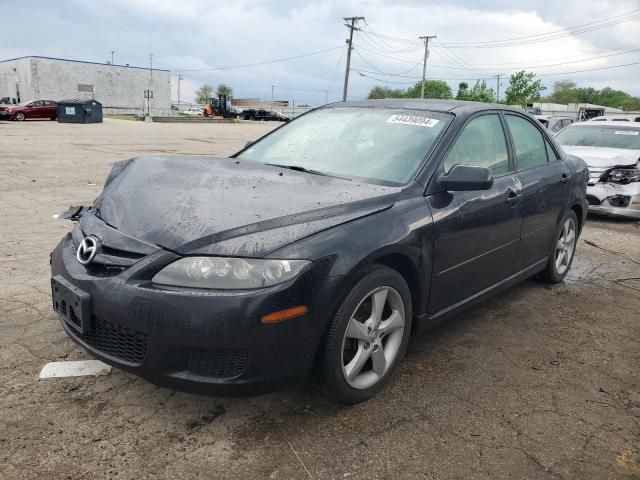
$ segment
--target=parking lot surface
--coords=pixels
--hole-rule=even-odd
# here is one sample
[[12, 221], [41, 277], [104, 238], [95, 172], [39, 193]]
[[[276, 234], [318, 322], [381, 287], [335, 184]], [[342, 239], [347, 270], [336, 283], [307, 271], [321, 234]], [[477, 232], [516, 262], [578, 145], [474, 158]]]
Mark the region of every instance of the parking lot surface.
[[624, 255], [611, 253], [586, 243], [585, 239], [607, 249], [624, 252], [640, 260], [640, 223], [589, 218], [578, 246], [572, 271], [564, 283], [552, 286], [530, 280], [462, 313], [424, 336], [414, 338], [394, 384], [368, 403], [349, 408], [333, 405], [309, 385], [254, 398], [232, 399], [195, 396], [159, 388], [115, 368], [109, 376], [38, 380], [38, 373], [47, 362], [91, 358], [68, 339], [50, 305], [48, 256], [73, 223], [51, 218], [71, 205], [88, 205], [98, 195], [112, 162], [143, 154], [229, 155], [276, 126], [270, 123], [210, 124], [155, 124], [107, 119], [104, 124], [74, 125], [51, 122], [0, 123], [0, 479], [36, 479], [162, 479], [166, 478], [247, 479], [615, 479], [640, 478], [640, 291], [618, 285], [611, 280], [640, 275], [640, 266]]

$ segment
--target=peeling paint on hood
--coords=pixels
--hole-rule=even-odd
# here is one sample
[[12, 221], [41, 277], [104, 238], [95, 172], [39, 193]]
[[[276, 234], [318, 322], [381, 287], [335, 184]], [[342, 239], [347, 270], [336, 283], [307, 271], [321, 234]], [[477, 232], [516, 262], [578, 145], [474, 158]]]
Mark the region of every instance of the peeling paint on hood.
[[210, 254], [262, 256], [276, 249], [306, 236], [390, 207], [398, 198], [401, 188], [363, 183], [284, 169], [245, 159], [181, 156], [140, 157], [116, 164], [94, 206], [95, 214], [110, 226], [123, 233], [183, 254], [203, 253]]

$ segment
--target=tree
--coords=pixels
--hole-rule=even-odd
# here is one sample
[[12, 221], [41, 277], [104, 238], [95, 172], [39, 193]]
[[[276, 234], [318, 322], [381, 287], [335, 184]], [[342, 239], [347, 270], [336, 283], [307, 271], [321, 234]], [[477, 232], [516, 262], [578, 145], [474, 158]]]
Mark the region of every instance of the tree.
[[217, 94], [220, 95], [226, 95], [230, 100], [233, 96], [233, 89], [229, 85], [223, 84], [219, 84], [217, 88]]
[[209, 100], [212, 96], [214, 89], [211, 85], [203, 84], [195, 93], [195, 99], [196, 103], [201, 104], [205, 104], [209, 102]]
[[496, 101], [494, 90], [492, 88], [488, 88], [485, 80], [478, 80], [472, 88], [469, 94], [470, 100], [475, 101], [489, 103]]
[[468, 100], [469, 98], [469, 88], [468, 83], [464, 82], [460, 82], [458, 85], [458, 91], [456, 95], [455, 99], [460, 100]]
[[585, 88], [577, 88], [576, 91], [579, 103], [595, 103], [596, 98], [598, 94], [598, 92], [595, 88], [591, 87]]
[[[424, 98], [439, 99], [453, 99], [453, 94], [451, 89], [445, 81], [439, 80], [425, 80], [424, 85], [425, 85]], [[406, 89], [404, 93], [404, 97], [409, 98], [420, 98], [421, 90], [421, 82], [417, 82], [416, 84]]]
[[539, 79], [535, 79], [535, 73], [531, 72], [525, 72], [524, 70], [510, 76], [509, 85], [505, 92], [506, 100], [506, 104], [526, 106], [527, 103], [539, 100], [541, 98], [541, 94], [546, 88]]
[[484, 102], [488, 103], [496, 101], [495, 95], [493, 89], [487, 87], [486, 81], [477, 80], [473, 87], [469, 90], [468, 84], [464, 82], [459, 83], [458, 90], [456, 97], [457, 100], [462, 100]]
[[370, 91], [368, 97], [370, 99], [398, 98], [402, 98], [405, 92], [401, 89], [393, 89], [386, 86], [374, 86]]
[[603, 105], [616, 108], [620, 108], [625, 106], [625, 104], [633, 104], [633, 97], [629, 94], [623, 91], [613, 89], [609, 87], [606, 87], [601, 90], [597, 94], [594, 99], [597, 104]]
[[560, 80], [553, 83], [553, 92], [546, 100], [553, 103], [565, 104], [574, 103], [578, 103], [580, 99], [578, 89], [576, 83], [570, 80]]

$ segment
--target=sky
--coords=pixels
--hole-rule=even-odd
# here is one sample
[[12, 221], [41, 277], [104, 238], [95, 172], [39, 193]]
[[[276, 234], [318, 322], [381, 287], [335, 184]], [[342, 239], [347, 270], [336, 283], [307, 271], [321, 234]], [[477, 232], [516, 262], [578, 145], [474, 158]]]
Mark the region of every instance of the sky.
[[[148, 67], [151, 52], [154, 67], [172, 70], [173, 100], [177, 98], [177, 74], [182, 75], [181, 98], [190, 102], [200, 84], [229, 84], [238, 98], [281, 99], [315, 105], [342, 99], [348, 32], [343, 17], [364, 16], [354, 37], [348, 99], [364, 99], [373, 85], [404, 88], [421, 78], [424, 46], [417, 38], [422, 35], [436, 35], [429, 50], [426, 77], [446, 80], [455, 92], [459, 82], [485, 78], [490, 86], [496, 88], [495, 74], [503, 74], [500, 90], [506, 89], [509, 74], [521, 69], [537, 73], [550, 91], [555, 80], [571, 79], [581, 86], [599, 88], [610, 86], [640, 97], [640, 0], [437, 0], [337, 0], [333, 1], [277, 0], [103, 0], [3, 0], [2, 41], [0, 45], [0, 60], [30, 55], [48, 56], [106, 63], [113, 53], [114, 63]], [[250, 66], [240, 66], [299, 56], [290, 60]], [[582, 33], [566, 29], [582, 25]], [[605, 68], [632, 63], [638, 64], [615, 68]]]

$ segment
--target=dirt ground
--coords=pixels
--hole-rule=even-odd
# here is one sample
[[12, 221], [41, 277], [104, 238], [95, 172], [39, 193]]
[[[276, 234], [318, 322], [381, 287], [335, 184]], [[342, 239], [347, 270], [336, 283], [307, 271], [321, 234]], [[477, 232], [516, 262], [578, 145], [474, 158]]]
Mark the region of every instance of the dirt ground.
[[91, 358], [66, 336], [50, 305], [48, 254], [73, 224], [51, 218], [72, 204], [89, 204], [99, 191], [112, 162], [144, 153], [230, 154], [272, 128], [274, 124], [151, 124], [111, 119], [96, 125], [65, 125], [52, 122], [0, 123], [0, 479], [375, 479], [640, 479], [640, 292], [614, 284], [611, 279], [640, 275], [640, 267], [625, 256], [609, 253], [584, 243], [584, 239], [640, 258], [640, 223], [589, 218], [578, 247], [573, 269], [565, 282], [552, 287], [530, 280], [458, 316], [422, 337], [414, 338], [394, 384], [371, 402], [350, 408], [335, 406], [309, 386], [253, 398], [232, 399], [195, 396], [161, 389], [115, 368], [109, 376], [38, 380], [39, 370], [49, 361]]

